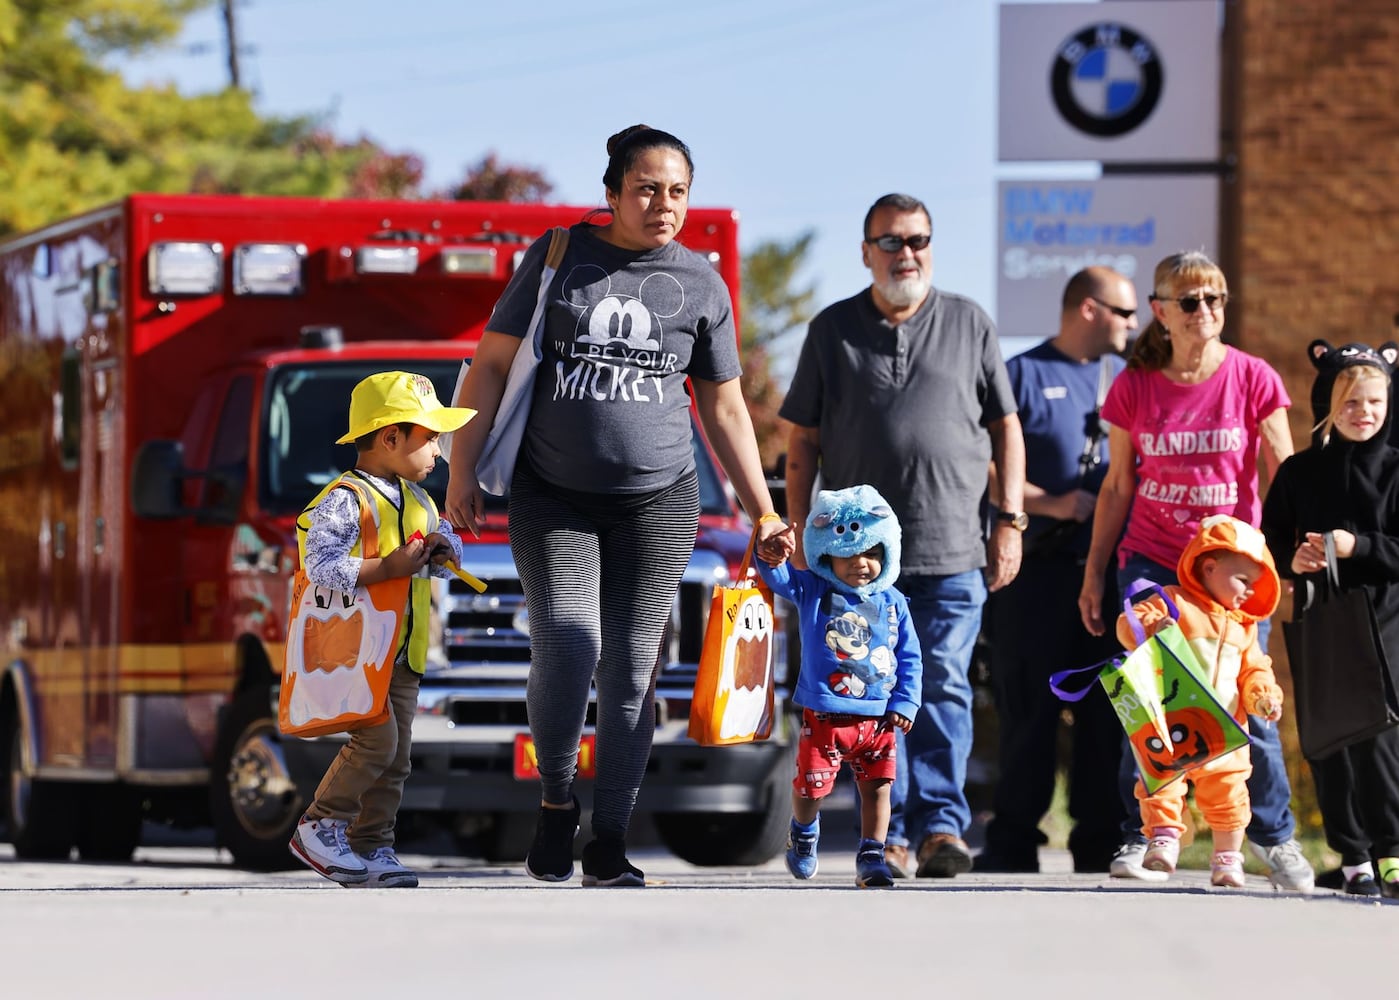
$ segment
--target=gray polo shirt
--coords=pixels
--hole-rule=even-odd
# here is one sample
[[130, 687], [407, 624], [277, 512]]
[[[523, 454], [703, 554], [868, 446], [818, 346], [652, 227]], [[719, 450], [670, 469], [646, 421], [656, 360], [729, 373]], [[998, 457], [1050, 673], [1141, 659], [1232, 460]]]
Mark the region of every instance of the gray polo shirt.
[[986, 487], [991, 450], [987, 424], [1018, 411], [992, 321], [980, 307], [967, 298], [932, 289], [920, 309], [904, 324], [890, 325], [875, 306], [869, 288], [832, 305], [813, 318], [780, 416], [800, 426], [819, 428], [822, 488], [835, 489], [863, 483], [873, 485], [893, 506], [903, 528], [903, 573], [921, 575], [949, 575], [985, 566], [985, 546], [979, 510]]
[[[670, 486], [693, 467], [692, 430], [685, 376], [718, 382], [738, 377], [741, 371], [729, 290], [708, 260], [673, 241], [656, 250], [626, 251], [597, 238], [593, 225], [573, 225], [567, 250], [550, 291], [546, 307], [546, 331], [523, 448], [533, 468], [547, 483], [589, 493], [645, 493]], [[536, 302], [547, 237], [532, 244], [488, 320], [487, 329], [517, 337], [525, 337]]]

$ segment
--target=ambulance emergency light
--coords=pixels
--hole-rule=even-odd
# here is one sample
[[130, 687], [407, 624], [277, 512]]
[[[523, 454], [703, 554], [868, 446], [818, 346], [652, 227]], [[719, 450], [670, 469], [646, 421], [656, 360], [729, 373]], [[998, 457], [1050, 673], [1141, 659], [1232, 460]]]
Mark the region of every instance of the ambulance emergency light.
[[413, 274], [417, 272], [419, 252], [417, 246], [361, 246], [355, 250], [355, 269], [358, 274]]
[[223, 246], [219, 243], [170, 241], [153, 243], [148, 256], [148, 279], [151, 293], [158, 295], [207, 295], [218, 291], [222, 282], [222, 266]]
[[252, 243], [237, 245], [232, 256], [232, 273], [233, 291], [235, 295], [291, 296], [300, 294], [304, 289], [304, 263], [308, 252], [305, 244], [293, 243]]
[[442, 274], [461, 276], [492, 276], [495, 271], [497, 253], [495, 247], [445, 246], [440, 252]]

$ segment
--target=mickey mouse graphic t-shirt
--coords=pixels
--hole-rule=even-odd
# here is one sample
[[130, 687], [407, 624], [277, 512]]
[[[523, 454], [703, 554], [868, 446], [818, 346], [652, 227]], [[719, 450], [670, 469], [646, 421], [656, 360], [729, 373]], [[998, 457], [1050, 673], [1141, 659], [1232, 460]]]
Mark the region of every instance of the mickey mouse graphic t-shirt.
[[[685, 376], [720, 382], [741, 374], [729, 290], [708, 260], [673, 241], [655, 250], [629, 251], [598, 238], [597, 227], [586, 223], [572, 227], [566, 254], [553, 281], [546, 304], [544, 341], [523, 448], [527, 461], [545, 481], [564, 488], [593, 493], [644, 493], [670, 486], [693, 467], [692, 432]], [[529, 335], [548, 238], [533, 242], [491, 315], [487, 329], [521, 338]]]

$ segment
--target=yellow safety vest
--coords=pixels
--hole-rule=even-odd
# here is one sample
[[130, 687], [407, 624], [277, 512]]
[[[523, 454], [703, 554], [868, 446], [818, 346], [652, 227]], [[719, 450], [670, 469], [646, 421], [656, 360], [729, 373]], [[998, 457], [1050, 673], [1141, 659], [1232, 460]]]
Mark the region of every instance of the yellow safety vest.
[[[335, 488], [348, 487], [363, 505], [367, 497], [373, 504], [372, 513], [379, 535], [379, 556], [383, 557], [394, 551], [416, 532], [425, 537], [436, 527], [439, 517], [435, 504], [426, 492], [400, 479], [402, 509], [397, 508], [366, 478], [352, 471], [344, 474], [321, 491], [299, 516], [296, 523], [299, 557], [304, 567], [306, 556], [306, 536], [310, 527], [309, 514]], [[411, 579], [410, 598], [399, 630], [397, 659], [406, 645], [409, 667], [421, 674], [425, 672], [431, 598], [431, 585], [428, 579], [416, 576]], [[357, 539], [351, 550], [351, 555], [362, 556], [361, 541]]]

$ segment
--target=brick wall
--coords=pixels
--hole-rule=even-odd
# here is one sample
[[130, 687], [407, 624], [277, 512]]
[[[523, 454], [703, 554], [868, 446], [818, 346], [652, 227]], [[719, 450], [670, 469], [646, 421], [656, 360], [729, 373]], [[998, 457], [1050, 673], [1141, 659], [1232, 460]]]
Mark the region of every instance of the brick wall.
[[1308, 442], [1312, 370], [1303, 350], [1316, 336], [1338, 343], [1361, 341], [1376, 345], [1399, 336], [1394, 324], [1399, 310], [1399, 98], [1399, 0], [1233, 0], [1226, 4], [1230, 26], [1225, 45], [1225, 122], [1233, 121], [1237, 171], [1224, 188], [1224, 229], [1221, 249], [1233, 296], [1228, 328], [1234, 343], [1269, 360], [1282, 373], [1293, 400], [1292, 427], [1299, 448]]
[[[1319, 336], [1333, 343], [1399, 341], [1399, 111], [1399, 0], [1227, 0], [1223, 109], [1227, 142], [1238, 162], [1222, 193], [1221, 258], [1232, 290], [1226, 336], [1237, 345], [1268, 360], [1282, 374], [1295, 405], [1290, 412], [1294, 440], [1299, 448], [1308, 445], [1311, 425], [1310, 392], [1314, 371], [1305, 355], [1306, 344]], [[1319, 838], [1320, 824], [1313, 783], [1296, 744], [1295, 715], [1286, 710], [1282, 730], [1301, 833]], [[1280, 681], [1291, 695], [1290, 673], [1280, 623], [1292, 614], [1290, 598], [1283, 598], [1269, 645]]]

